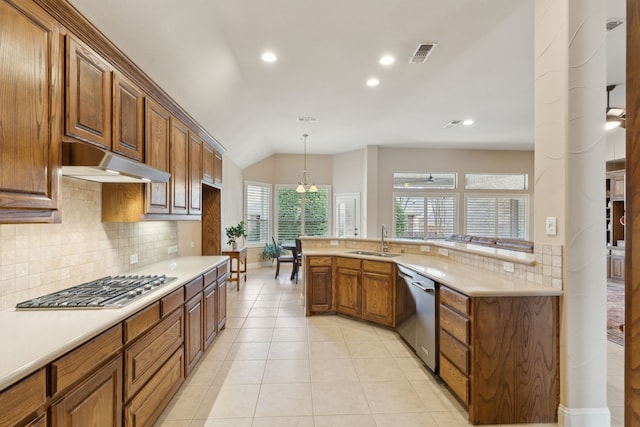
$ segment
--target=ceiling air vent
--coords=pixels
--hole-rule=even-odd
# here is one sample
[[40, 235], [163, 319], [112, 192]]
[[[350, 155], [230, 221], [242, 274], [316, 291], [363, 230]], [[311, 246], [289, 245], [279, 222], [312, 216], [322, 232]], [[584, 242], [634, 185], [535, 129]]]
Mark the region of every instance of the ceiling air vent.
[[607, 21], [606, 26], [606, 30], [609, 31], [613, 30], [614, 29], [623, 24], [623, 21], [619, 19], [614, 18]]
[[437, 44], [438, 43], [424, 43], [419, 45], [414, 54], [411, 58], [409, 62], [412, 63], [424, 63], [427, 59]]
[[300, 123], [317, 123], [318, 121], [319, 120], [315, 117], [304, 116], [300, 116], [298, 117], [297, 118], [297, 122]]

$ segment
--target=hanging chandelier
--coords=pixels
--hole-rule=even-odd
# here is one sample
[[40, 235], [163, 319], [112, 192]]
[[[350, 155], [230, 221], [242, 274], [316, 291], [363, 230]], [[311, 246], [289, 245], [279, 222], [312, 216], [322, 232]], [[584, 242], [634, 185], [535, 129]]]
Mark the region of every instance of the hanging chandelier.
[[304, 142], [304, 167], [302, 173], [302, 180], [298, 184], [297, 189], [296, 187], [296, 192], [300, 193], [311, 192], [317, 192], [318, 190], [315, 184], [309, 182], [307, 166], [306, 141], [308, 134], [303, 134]]

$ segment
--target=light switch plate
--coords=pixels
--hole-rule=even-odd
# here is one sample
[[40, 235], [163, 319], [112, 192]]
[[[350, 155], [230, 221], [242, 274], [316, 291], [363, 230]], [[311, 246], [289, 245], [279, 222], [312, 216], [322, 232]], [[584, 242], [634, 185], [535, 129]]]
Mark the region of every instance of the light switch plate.
[[130, 264], [136, 264], [138, 261], [138, 255], [136, 254], [131, 254], [130, 257]]
[[546, 225], [545, 229], [546, 231], [546, 235], [553, 236], [557, 235], [557, 218], [555, 217], [547, 217], [546, 220]]

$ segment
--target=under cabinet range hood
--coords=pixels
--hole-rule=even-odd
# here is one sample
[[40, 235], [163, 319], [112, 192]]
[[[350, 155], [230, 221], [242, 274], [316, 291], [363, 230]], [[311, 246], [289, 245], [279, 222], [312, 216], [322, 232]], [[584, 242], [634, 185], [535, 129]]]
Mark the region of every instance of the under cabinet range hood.
[[170, 177], [169, 173], [151, 167], [145, 164], [102, 149], [90, 144], [77, 142], [64, 142], [63, 147], [62, 175], [85, 180], [103, 183], [145, 183], [149, 182], [166, 183]]

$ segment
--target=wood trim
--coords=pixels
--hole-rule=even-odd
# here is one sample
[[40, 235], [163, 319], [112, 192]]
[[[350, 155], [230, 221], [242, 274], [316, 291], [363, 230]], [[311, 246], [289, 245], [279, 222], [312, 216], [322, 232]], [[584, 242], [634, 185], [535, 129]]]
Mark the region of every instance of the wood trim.
[[627, 0], [627, 57], [626, 106], [627, 110], [626, 121], [626, 209], [628, 213], [626, 217], [625, 298], [625, 369], [624, 381], [625, 411], [624, 418], [625, 426], [640, 426], [640, 251], [634, 251], [634, 240], [640, 241], [640, 166], [637, 161], [640, 157], [640, 123], [638, 116], [640, 105], [640, 56], [637, 52], [640, 47], [640, 2], [633, 0]]
[[156, 83], [115, 45], [68, 2], [63, 0], [34, 0], [34, 3], [38, 4], [64, 26], [100, 55], [108, 59], [112, 66], [126, 76], [146, 93], [167, 108], [171, 114], [197, 133], [201, 138], [221, 153], [226, 151], [225, 147], [221, 144], [206, 130], [198, 123]]

